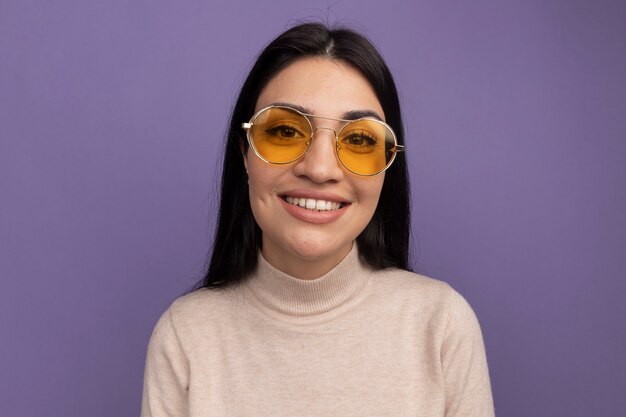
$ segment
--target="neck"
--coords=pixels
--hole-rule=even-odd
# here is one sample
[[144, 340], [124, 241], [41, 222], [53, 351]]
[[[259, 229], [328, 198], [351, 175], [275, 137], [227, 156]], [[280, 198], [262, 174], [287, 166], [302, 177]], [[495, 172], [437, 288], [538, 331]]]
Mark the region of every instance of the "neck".
[[266, 261], [275, 268], [295, 278], [306, 280], [311, 280], [319, 278], [325, 275], [341, 262], [352, 249], [352, 243], [338, 251], [322, 256], [316, 256], [316, 254], [298, 253], [294, 253], [290, 251], [286, 251], [265, 242], [261, 252]]
[[297, 320], [304, 317], [309, 318], [334, 311], [350, 302], [355, 302], [365, 295], [363, 291], [366, 287], [371, 275], [369, 267], [360, 261], [356, 244], [351, 251], [330, 271], [317, 279], [301, 279], [290, 275], [274, 267], [260, 253], [256, 270], [251, 275], [244, 285], [254, 296], [249, 300], [257, 302], [266, 311], [281, 315], [282, 319]]

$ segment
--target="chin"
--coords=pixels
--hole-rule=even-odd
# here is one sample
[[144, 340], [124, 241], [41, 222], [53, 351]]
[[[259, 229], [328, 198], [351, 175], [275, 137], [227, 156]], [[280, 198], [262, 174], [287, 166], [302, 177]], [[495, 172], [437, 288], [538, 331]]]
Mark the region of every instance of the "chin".
[[291, 252], [298, 257], [309, 262], [317, 260], [324, 260], [336, 257], [342, 259], [350, 250], [352, 246], [352, 241], [345, 243], [340, 243], [336, 242], [330, 243], [328, 239], [324, 240], [318, 240], [312, 241], [308, 240], [299, 242], [293, 245], [291, 249]]

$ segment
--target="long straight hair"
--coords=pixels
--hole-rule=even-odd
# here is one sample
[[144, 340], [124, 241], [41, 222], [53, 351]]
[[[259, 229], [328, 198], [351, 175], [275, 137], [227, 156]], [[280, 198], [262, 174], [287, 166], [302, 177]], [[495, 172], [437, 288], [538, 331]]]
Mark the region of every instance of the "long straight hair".
[[[346, 62], [361, 72], [372, 86], [383, 109], [387, 122], [395, 131], [399, 144], [404, 145], [404, 133], [398, 96], [393, 78], [381, 55], [367, 38], [351, 29], [343, 28], [331, 28], [318, 23], [306, 23], [295, 26], [277, 37], [260, 54], [243, 85], [233, 110], [226, 140], [221, 183], [219, 214], [212, 250], [205, 275], [194, 288], [224, 289], [240, 283], [256, 268], [258, 252], [261, 247], [261, 231], [254, 219], [250, 204], [247, 177], [241, 154], [241, 145], [246, 151], [248, 146], [241, 124], [248, 121], [253, 115], [258, 97], [265, 86], [280, 71], [297, 60], [309, 57], [322, 57]], [[360, 258], [374, 269], [382, 269], [392, 267], [408, 269], [410, 218], [410, 195], [406, 159], [401, 154], [386, 172], [384, 182], [378, 204], [371, 220], [357, 239]]]

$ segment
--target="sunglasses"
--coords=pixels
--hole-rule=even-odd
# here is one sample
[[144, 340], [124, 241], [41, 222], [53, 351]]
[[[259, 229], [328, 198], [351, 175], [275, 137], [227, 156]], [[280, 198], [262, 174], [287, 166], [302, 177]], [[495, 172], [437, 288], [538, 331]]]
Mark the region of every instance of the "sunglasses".
[[[341, 164], [349, 171], [357, 175], [372, 176], [382, 173], [393, 163], [397, 153], [404, 150], [404, 146], [398, 144], [395, 134], [389, 125], [377, 119], [368, 117], [352, 120], [323, 117], [305, 113], [289, 107], [280, 105], [271, 105], [256, 112], [248, 123], [242, 123], [242, 127], [247, 133], [247, 140], [257, 156], [264, 161], [273, 164], [289, 164], [303, 157], [311, 147], [313, 137], [318, 129], [325, 129], [334, 131], [336, 142], [336, 155]], [[313, 127], [312, 118], [341, 122], [345, 123], [338, 131], [328, 127]]]

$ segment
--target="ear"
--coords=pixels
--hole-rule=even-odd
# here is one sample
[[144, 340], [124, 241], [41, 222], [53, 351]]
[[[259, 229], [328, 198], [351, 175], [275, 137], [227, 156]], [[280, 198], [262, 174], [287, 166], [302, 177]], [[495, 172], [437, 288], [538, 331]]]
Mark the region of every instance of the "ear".
[[248, 171], [247, 158], [247, 153], [244, 148], [244, 143], [240, 138], [239, 145], [241, 154], [243, 159], [244, 166], [247, 174]]

